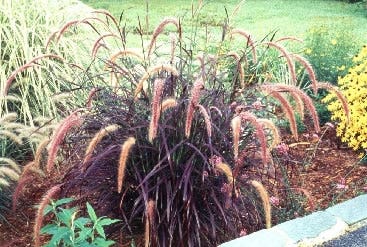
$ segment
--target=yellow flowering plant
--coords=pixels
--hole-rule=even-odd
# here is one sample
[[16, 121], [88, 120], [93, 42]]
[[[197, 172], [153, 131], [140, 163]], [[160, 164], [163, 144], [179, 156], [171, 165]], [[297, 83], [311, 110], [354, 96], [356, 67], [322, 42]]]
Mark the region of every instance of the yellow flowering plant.
[[367, 45], [364, 45], [358, 55], [354, 56], [353, 60], [353, 66], [349, 69], [347, 74], [343, 77], [339, 77], [338, 81], [338, 85], [341, 91], [347, 99], [349, 107], [349, 118], [344, 111], [341, 103], [335, 99], [335, 94], [328, 94], [322, 101], [328, 104], [328, 109], [332, 114], [331, 119], [338, 122], [337, 135], [341, 137], [343, 142], [347, 142], [349, 146], [355, 150], [362, 149], [367, 149], [367, 70]]
[[347, 73], [347, 69], [351, 66], [351, 59], [358, 50], [358, 41], [349, 38], [353, 36], [345, 27], [333, 26], [321, 26], [319, 27], [313, 27], [309, 29], [305, 40], [304, 55], [313, 66], [317, 77], [319, 81], [327, 81], [333, 84], [337, 84], [338, 76], [343, 76]]

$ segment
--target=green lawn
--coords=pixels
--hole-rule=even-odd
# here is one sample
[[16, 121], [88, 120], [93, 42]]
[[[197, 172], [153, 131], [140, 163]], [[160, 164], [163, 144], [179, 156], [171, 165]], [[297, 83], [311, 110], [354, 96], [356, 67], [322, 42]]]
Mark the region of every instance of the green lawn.
[[[329, 0], [245, 0], [235, 16], [231, 19], [231, 26], [244, 29], [254, 35], [257, 40], [261, 39], [272, 31], [277, 30], [279, 36], [296, 36], [301, 38], [305, 37], [307, 31], [310, 27], [323, 25], [332, 26], [342, 30], [340, 27], [350, 30], [358, 37], [365, 42], [367, 39], [367, 10], [362, 7], [362, 4], [349, 4], [341, 1]], [[146, 2], [149, 2], [148, 12], [149, 20], [149, 29], [152, 30], [161, 19], [166, 16], [173, 16], [180, 17], [184, 19], [191, 19], [192, 1], [188, 0], [154, 0], [150, 1], [138, 0], [82, 0], [87, 4], [95, 8], [103, 8], [108, 10], [118, 17], [123, 13], [122, 19], [130, 30], [138, 25], [138, 15], [145, 26], [145, 18], [147, 14], [147, 9]], [[220, 28], [213, 28], [217, 25], [223, 23], [225, 16], [225, 9], [226, 7], [230, 16], [239, 1], [231, 0], [204, 1], [204, 6], [199, 20], [201, 24], [208, 25], [210, 33], [220, 33]], [[195, 7], [198, 1], [193, 1]]]

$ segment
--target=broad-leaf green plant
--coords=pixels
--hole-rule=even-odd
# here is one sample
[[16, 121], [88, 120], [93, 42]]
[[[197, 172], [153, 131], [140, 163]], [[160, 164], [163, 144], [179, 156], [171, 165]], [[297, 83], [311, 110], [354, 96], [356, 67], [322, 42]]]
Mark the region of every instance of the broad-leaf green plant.
[[79, 207], [73, 207], [67, 208], [66, 204], [70, 203], [74, 200], [71, 198], [64, 198], [56, 201], [52, 201], [51, 204], [46, 207], [44, 211], [44, 216], [51, 215], [53, 216], [52, 223], [45, 225], [41, 230], [41, 234], [50, 235], [51, 239], [43, 246], [48, 247], [54, 246], [77, 247], [95, 246], [96, 247], [107, 247], [113, 245], [115, 242], [106, 238], [104, 227], [111, 225], [119, 221], [120, 220], [112, 219], [105, 217], [98, 217], [95, 212], [92, 206], [87, 202], [86, 205], [88, 216], [86, 217], [78, 216], [79, 211]]

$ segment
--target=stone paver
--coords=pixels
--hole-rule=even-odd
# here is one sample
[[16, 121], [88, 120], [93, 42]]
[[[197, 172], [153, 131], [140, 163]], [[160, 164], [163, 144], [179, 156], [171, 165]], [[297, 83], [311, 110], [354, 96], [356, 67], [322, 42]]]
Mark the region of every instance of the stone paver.
[[245, 246], [254, 247], [280, 247], [289, 246], [292, 242], [285, 234], [285, 233], [273, 228], [271, 228], [271, 229], [259, 231], [244, 237], [238, 238], [220, 245], [220, 247], [247, 247]]
[[336, 218], [329, 214], [325, 212], [321, 211], [322, 212], [316, 212], [304, 217], [295, 219], [278, 225], [273, 228], [278, 228], [285, 232], [293, 241], [295, 243], [303, 239], [308, 238], [315, 238], [323, 232], [333, 227], [337, 223]]
[[367, 218], [367, 194], [356, 197], [356, 198], [353, 199], [336, 205], [327, 209], [326, 212], [327, 212], [340, 218], [348, 224], [351, 225], [356, 223], [362, 220]]
[[[348, 201], [338, 204], [323, 211], [318, 211], [307, 216], [282, 223], [270, 229], [262, 230], [240, 238], [221, 244], [220, 247], [243, 247], [247, 246], [254, 247], [272, 247], [295, 246], [314, 246], [323, 242], [333, 239], [332, 245], [324, 245], [324, 247], [335, 246], [367, 246], [367, 193]], [[357, 228], [356, 235], [352, 232], [344, 235], [340, 239], [336, 238], [347, 231], [351, 231]]]

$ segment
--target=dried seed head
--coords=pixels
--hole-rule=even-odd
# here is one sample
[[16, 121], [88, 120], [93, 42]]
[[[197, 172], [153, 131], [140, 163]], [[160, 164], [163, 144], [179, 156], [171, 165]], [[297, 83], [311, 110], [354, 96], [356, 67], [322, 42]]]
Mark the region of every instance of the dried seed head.
[[159, 118], [160, 118], [161, 109], [160, 107], [161, 103], [161, 99], [164, 87], [164, 81], [161, 79], [156, 79], [154, 83], [153, 95], [151, 112], [151, 119], [149, 127], [148, 136], [149, 141], [152, 142], [155, 138], [157, 134]]
[[261, 151], [261, 155], [263, 162], [264, 166], [268, 161], [268, 157], [267, 152], [268, 154], [267, 147], [266, 138], [263, 127], [259, 122], [257, 118], [251, 113], [246, 111], [247, 112], [241, 112], [240, 115], [242, 121], [248, 121], [254, 126], [256, 131], [255, 134], [260, 143]]
[[161, 34], [164, 29], [165, 26], [169, 24], [174, 24], [179, 32], [180, 32], [180, 26], [179, 21], [175, 18], [166, 18], [157, 26], [153, 33], [153, 35], [150, 43], [148, 47], [148, 56], [149, 58], [152, 52], [153, 47], [156, 42], [157, 37]]
[[297, 128], [295, 115], [291, 105], [287, 99], [279, 92], [276, 90], [275, 90], [268, 85], [265, 85], [261, 87], [262, 90], [266, 92], [271, 96], [278, 100], [280, 104], [282, 109], [286, 116], [290, 124], [290, 128], [291, 132], [296, 140], [298, 140], [298, 133]]
[[256, 65], [257, 61], [256, 49], [255, 44], [250, 34], [243, 30], [239, 29], [233, 29], [231, 33], [231, 36], [235, 34], [238, 34], [246, 38], [247, 40], [247, 46], [248, 44], [251, 48], [252, 52], [253, 61]]
[[52, 198], [53, 200], [56, 196], [61, 190], [61, 185], [57, 185], [48, 190], [42, 199], [38, 207], [37, 213], [35, 218], [34, 231], [33, 233], [34, 237], [34, 241], [35, 247], [39, 247], [41, 246], [40, 241], [40, 231], [42, 226], [43, 220], [43, 213], [45, 208], [51, 201]]
[[161, 106], [161, 111], [162, 113], [166, 111], [167, 109], [172, 108], [177, 106], [177, 102], [176, 99], [172, 98], [168, 98], [164, 100], [163, 99]]
[[290, 54], [283, 46], [277, 43], [273, 42], [264, 42], [263, 44], [268, 46], [273, 47], [279, 51], [284, 57], [286, 59], [287, 63], [291, 78], [292, 83], [296, 84], [297, 80], [294, 63]]
[[121, 193], [123, 183], [125, 175], [126, 168], [126, 164], [128, 157], [130, 151], [135, 142], [136, 141], [134, 137], [129, 137], [123, 144], [121, 149], [119, 161], [118, 172], [117, 183], [117, 187], [118, 193]]
[[153, 200], [149, 200], [147, 204], [146, 203], [145, 218], [145, 247], [149, 247], [149, 245], [151, 241], [151, 237], [155, 219], [154, 220], [155, 203]]
[[281, 142], [280, 133], [278, 129], [275, 125], [274, 122], [268, 119], [260, 118], [258, 118], [258, 121], [265, 127], [271, 130], [272, 132], [272, 142], [268, 149], [272, 150], [275, 147]]
[[82, 171], [85, 171], [86, 169], [86, 165], [92, 156], [93, 152], [100, 141], [107, 135], [117, 130], [120, 126], [116, 124], [113, 124], [103, 128], [98, 132], [95, 135], [88, 145], [88, 146], [85, 152], [83, 164]]
[[231, 121], [231, 126], [233, 134], [233, 146], [234, 158], [237, 160], [239, 152], [239, 146], [241, 127], [241, 117], [239, 116], [235, 116]]
[[343, 109], [347, 118], [347, 124], [350, 120], [350, 113], [347, 100], [340, 90], [336, 87], [330, 84], [331, 83], [322, 82], [318, 82], [317, 85], [318, 90], [320, 88], [325, 89], [334, 93], [335, 93], [336, 97], [339, 99], [342, 104]]
[[312, 88], [314, 92], [314, 94], [317, 94], [317, 82], [315, 73], [312, 66], [310, 62], [308, 61], [303, 57], [297, 54], [292, 54], [292, 57], [296, 59], [301, 65], [303, 65], [306, 70], [308, 74], [312, 84]]
[[185, 126], [185, 133], [186, 137], [189, 137], [190, 135], [191, 127], [195, 109], [199, 102], [201, 90], [204, 88], [204, 84], [201, 78], [200, 78], [196, 80], [191, 91], [191, 95], [190, 100], [188, 104], [186, 119]]
[[215, 169], [219, 170], [226, 176], [228, 183], [232, 183], [234, 180], [232, 170], [228, 164], [222, 162], [218, 162], [220, 163], [215, 164]]
[[173, 74], [171, 75], [178, 76], [178, 71], [173, 67], [166, 65], [159, 65], [148, 69], [147, 71], [140, 80], [136, 87], [134, 94], [135, 99], [142, 90], [143, 90], [144, 84], [150, 76], [151, 76], [156, 73], [158, 73], [163, 70], [164, 70]]
[[66, 117], [55, 131], [48, 150], [48, 156], [47, 165], [46, 167], [48, 172], [51, 172], [54, 165], [54, 162], [56, 158], [57, 152], [61, 143], [64, 139], [69, 130], [73, 127], [75, 127], [81, 125], [82, 121], [82, 119], [77, 115], [78, 111], [75, 111], [72, 113], [67, 117]]
[[197, 107], [198, 107], [200, 112], [204, 118], [205, 123], [207, 132], [209, 138], [211, 138], [212, 134], [211, 118], [210, 117], [207, 111], [206, 110], [202, 105], [198, 104]]
[[269, 196], [267, 191], [263, 185], [259, 182], [254, 180], [251, 180], [251, 184], [257, 191], [262, 201], [265, 215], [266, 228], [269, 229], [271, 226], [271, 206]]

